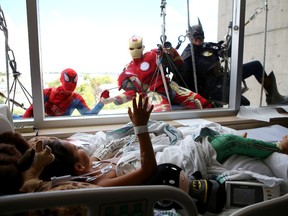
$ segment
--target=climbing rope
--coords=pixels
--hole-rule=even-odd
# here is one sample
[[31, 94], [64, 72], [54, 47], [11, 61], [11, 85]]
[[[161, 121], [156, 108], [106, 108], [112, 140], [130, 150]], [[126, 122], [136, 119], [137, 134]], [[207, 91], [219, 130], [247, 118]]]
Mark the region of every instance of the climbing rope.
[[245, 23], [245, 26], [249, 23], [256, 18], [256, 16], [262, 13], [263, 9], [265, 10], [265, 7], [257, 7], [255, 10], [255, 11]]
[[[26, 109], [23, 104], [24, 103], [21, 104], [15, 101], [16, 88], [17, 82], [20, 86], [20, 87], [29, 103], [32, 104], [32, 96], [27, 90], [24, 86], [19, 80], [19, 76], [22, 74], [17, 70], [17, 65], [14, 53], [12, 49], [10, 47], [8, 41], [8, 30], [4, 14], [0, 4], [0, 30], [3, 31], [5, 39], [5, 43], [6, 63], [6, 67], [7, 87], [7, 91], [8, 93], [6, 99], [6, 103], [8, 103], [8, 106], [11, 111], [12, 114], [13, 112], [14, 104], [21, 107], [21, 108]], [[10, 88], [9, 69], [8, 65], [9, 65], [12, 71], [13, 77], [14, 79], [11, 86]], [[13, 89], [13, 100], [10, 96], [12, 92]], [[11, 102], [13, 103], [12, 108], [11, 108], [10, 103]]]
[[198, 86], [197, 77], [196, 68], [195, 59], [194, 50], [194, 46], [192, 42], [192, 36], [190, 31], [188, 30], [191, 28], [190, 23], [190, 11], [189, 0], [187, 0], [187, 18], [188, 28], [187, 33], [190, 39], [190, 48], [192, 63], [193, 71], [193, 75], [195, 87], [195, 92], [198, 93]]

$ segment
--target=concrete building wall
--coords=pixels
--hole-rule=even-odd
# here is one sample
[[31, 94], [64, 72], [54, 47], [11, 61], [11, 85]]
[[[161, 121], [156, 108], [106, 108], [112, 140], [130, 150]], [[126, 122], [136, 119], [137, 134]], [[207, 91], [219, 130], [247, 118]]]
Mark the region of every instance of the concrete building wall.
[[[255, 60], [259, 60], [263, 64], [265, 64], [265, 69], [268, 74], [273, 70], [276, 76], [279, 92], [283, 95], [288, 95], [288, 25], [288, 0], [246, 0], [246, 8], [245, 19], [246, 23], [245, 27], [244, 50], [243, 63]], [[227, 33], [228, 22], [232, 20], [232, 14], [233, 0], [219, 0], [219, 7], [218, 20], [219, 18], [218, 40], [223, 40], [223, 38]], [[259, 85], [254, 77], [251, 77], [246, 80], [249, 90], [244, 94], [250, 101], [252, 105], [260, 105], [261, 85]], [[265, 94], [263, 94], [263, 98], [262, 105], [266, 105]], [[254, 18], [250, 22], [249, 19], [255, 14]], [[265, 31], [266, 33], [266, 41], [265, 38]]]

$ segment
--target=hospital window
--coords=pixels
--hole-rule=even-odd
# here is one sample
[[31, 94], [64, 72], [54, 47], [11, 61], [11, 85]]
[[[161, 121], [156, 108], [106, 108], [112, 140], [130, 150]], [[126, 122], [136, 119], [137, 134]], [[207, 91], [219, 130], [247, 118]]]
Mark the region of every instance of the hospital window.
[[[127, 63], [131, 61], [128, 50], [128, 38], [134, 34], [138, 34], [144, 37], [145, 52], [160, 45], [164, 35], [167, 39], [175, 47], [179, 41], [180, 36], [185, 36], [187, 28], [187, 6], [186, 1], [148, 1], [136, 0], [132, 5], [131, 1], [109, 1], [109, 4], [100, 3], [100, 1], [52, 0], [32, 0], [12, 2], [5, 0], [1, 4], [1, 10], [5, 16], [8, 35], [1, 34], [1, 93], [13, 100], [10, 105], [13, 109], [14, 121], [16, 126], [23, 125], [33, 125], [40, 128], [95, 125], [125, 123], [129, 121], [127, 114], [127, 107], [129, 103], [122, 106], [107, 105], [98, 115], [84, 116], [76, 112], [70, 117], [46, 117], [44, 113], [43, 98], [43, 88], [60, 85], [59, 79], [61, 71], [66, 68], [73, 68], [78, 72], [79, 78], [76, 91], [81, 93], [91, 109], [98, 102], [100, 94], [104, 89], [109, 89], [112, 97], [118, 94], [117, 83], [117, 77]], [[236, 113], [240, 106], [239, 102], [241, 86], [241, 81], [239, 73], [242, 60], [244, 12], [245, 1], [236, 1], [231, 5], [230, 20], [236, 28], [231, 32], [232, 42], [231, 58], [228, 63], [231, 71], [231, 82], [229, 103], [223, 107], [200, 110], [175, 110], [167, 112], [152, 113], [151, 118], [155, 120], [171, 120], [187, 118], [228, 115]], [[209, 27], [209, 21], [205, 17], [209, 12], [209, 5], [206, 5], [206, 13], [199, 15], [208, 39], [219, 41], [219, 21]], [[31, 93], [34, 110], [34, 118], [22, 119], [21, 116], [30, 105], [23, 91]], [[216, 21], [221, 18], [218, 13], [214, 13], [214, 17], [210, 17], [210, 21]], [[188, 38], [179, 48], [180, 53], [188, 43]], [[211, 11], [218, 11], [218, 2], [214, 5]], [[17, 63], [17, 68], [11, 68], [11, 62]], [[10, 87], [15, 81], [16, 90]], [[6, 98], [1, 98], [1, 103], [5, 102]], [[190, 24], [195, 24], [196, 17]], [[9, 79], [10, 86], [6, 86]], [[211, 29], [216, 31], [211, 33]]]

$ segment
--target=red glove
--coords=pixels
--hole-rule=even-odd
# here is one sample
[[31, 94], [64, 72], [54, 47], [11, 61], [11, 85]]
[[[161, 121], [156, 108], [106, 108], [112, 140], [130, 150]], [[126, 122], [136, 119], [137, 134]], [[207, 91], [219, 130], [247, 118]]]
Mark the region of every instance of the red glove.
[[108, 94], [110, 94], [109, 90], [105, 90], [101, 93], [100, 98], [105, 98], [105, 99], [110, 97], [110, 95]]

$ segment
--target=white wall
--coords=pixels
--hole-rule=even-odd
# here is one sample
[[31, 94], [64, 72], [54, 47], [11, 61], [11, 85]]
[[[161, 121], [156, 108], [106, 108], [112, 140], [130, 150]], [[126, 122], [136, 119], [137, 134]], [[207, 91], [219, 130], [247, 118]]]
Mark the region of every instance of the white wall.
[[[288, 95], [288, 84], [287, 86], [288, 78], [287, 79], [288, 60], [288, 1], [286, 0], [269, 1], [261, 0], [246, 0], [246, 13], [245, 20], [248, 21], [251, 16], [256, 12], [255, 18], [245, 25], [244, 51], [243, 62], [248, 62], [254, 60], [258, 60], [263, 63], [265, 61], [265, 69], [268, 74], [273, 70], [276, 76], [279, 92], [284, 95]], [[231, 19], [232, 3], [234, 1], [228, 0], [221, 0], [219, 3], [219, 15], [218, 13], [219, 22], [218, 39], [222, 40], [227, 33], [227, 28], [228, 24]], [[259, 105], [260, 103], [261, 86], [256, 81], [254, 77], [249, 77], [246, 82], [250, 90], [244, 94], [250, 101], [252, 105]], [[263, 94], [263, 100], [262, 105], [266, 105], [265, 98], [266, 100], [265, 94]], [[266, 18], [267, 20], [267, 27], [266, 42], [265, 41]], [[264, 9], [268, 7], [268, 11]], [[266, 50], [264, 48], [266, 44]], [[266, 57], [264, 56], [266, 51]]]

